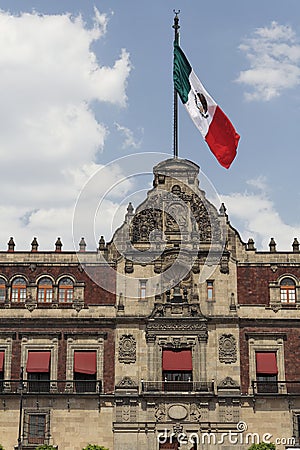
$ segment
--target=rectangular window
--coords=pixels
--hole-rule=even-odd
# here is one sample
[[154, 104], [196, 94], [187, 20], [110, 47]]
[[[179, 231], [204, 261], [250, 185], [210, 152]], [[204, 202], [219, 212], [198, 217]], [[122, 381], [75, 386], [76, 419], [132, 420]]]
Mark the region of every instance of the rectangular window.
[[29, 414], [28, 419], [29, 420], [28, 427], [28, 443], [31, 444], [44, 444], [45, 442], [46, 428], [46, 415], [44, 414]]
[[178, 350], [172, 350], [164, 349], [163, 354], [162, 364], [163, 372], [164, 390], [173, 391], [191, 391], [193, 386], [192, 381], [192, 353], [190, 349]]
[[75, 388], [76, 392], [80, 393], [85, 392], [96, 392], [96, 385], [97, 363], [97, 356], [96, 351], [74, 351], [74, 374]]
[[26, 287], [21, 287], [17, 286], [12, 288], [11, 299], [14, 302], [24, 302], [26, 299]]
[[0, 284], [0, 301], [4, 302], [6, 299], [6, 286], [4, 284]]
[[260, 393], [278, 393], [278, 387], [277, 378], [278, 372], [276, 356], [276, 352], [256, 352], [256, 368], [257, 390]]
[[50, 361], [51, 351], [29, 351], [28, 356], [26, 368], [28, 381], [28, 392], [50, 392]]
[[52, 302], [53, 292], [52, 287], [39, 287], [38, 294], [38, 302]]
[[69, 303], [73, 301], [73, 287], [66, 287], [64, 286], [59, 288], [59, 302], [64, 303]]
[[145, 300], [146, 298], [146, 286], [147, 280], [140, 280], [139, 295], [139, 299], [141, 300]]
[[207, 280], [207, 301], [211, 301], [214, 300], [214, 284], [213, 280]]

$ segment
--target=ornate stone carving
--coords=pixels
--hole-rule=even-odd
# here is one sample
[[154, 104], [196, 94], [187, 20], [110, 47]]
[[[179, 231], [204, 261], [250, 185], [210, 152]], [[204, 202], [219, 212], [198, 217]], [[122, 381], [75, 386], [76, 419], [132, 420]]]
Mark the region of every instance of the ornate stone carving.
[[234, 363], [237, 361], [237, 351], [236, 338], [231, 334], [222, 334], [219, 338], [219, 361], [227, 364]]
[[180, 435], [181, 433], [182, 435], [183, 430], [183, 426], [179, 423], [174, 425], [173, 426], [173, 430], [174, 434], [176, 437]]
[[170, 302], [164, 303], [155, 303], [154, 308], [149, 318], [153, 319], [159, 317], [171, 318], [173, 316], [181, 316], [184, 318], [192, 318], [190, 317], [204, 318], [200, 308], [200, 304], [195, 302], [191, 303], [188, 303], [187, 300], [183, 299], [183, 303], [174, 303]]
[[166, 416], [166, 409], [164, 404], [158, 404], [157, 408], [156, 406], [155, 414], [154, 414], [157, 421], [159, 422], [164, 421], [164, 420]]
[[[200, 191], [200, 196], [191, 190], [186, 192], [181, 190], [180, 186], [174, 186], [173, 193], [165, 192], [159, 193], [155, 192], [155, 195], [150, 196], [138, 209], [131, 222], [131, 238], [132, 242], [149, 242], [149, 234], [156, 229], [173, 233], [187, 229], [189, 222], [189, 216], [192, 216], [196, 222], [199, 233], [199, 239], [203, 242], [208, 242], [212, 240], [220, 240], [221, 236], [221, 229], [217, 210], [206, 200], [202, 191]], [[163, 223], [165, 228], [163, 230]]]
[[84, 307], [84, 302], [82, 298], [74, 298], [73, 303], [73, 305], [72, 305], [75, 310], [79, 313]]
[[130, 334], [126, 335], [125, 334], [120, 337], [119, 344], [119, 362], [127, 364], [134, 363], [136, 362], [136, 340], [133, 335]]
[[165, 336], [167, 337], [159, 337], [158, 340], [158, 345], [162, 347], [169, 347], [177, 349], [182, 348], [188, 348], [192, 347], [196, 345], [196, 337], [180, 336], [176, 337], [172, 336], [173, 337], [169, 337]]
[[220, 263], [220, 272], [226, 274], [230, 273], [229, 272], [229, 254], [224, 254], [221, 256]]
[[122, 379], [117, 385], [118, 388], [136, 388], [137, 386], [137, 385], [130, 377], [126, 376], [122, 378]]
[[162, 213], [158, 209], [146, 208], [136, 213], [132, 220], [132, 231], [131, 236], [133, 242], [137, 242], [141, 241], [148, 242], [150, 233], [154, 230], [158, 229], [162, 230]]
[[199, 422], [201, 417], [201, 412], [196, 403], [192, 403], [190, 406], [190, 421], [195, 422]]
[[218, 388], [239, 388], [239, 386], [237, 382], [230, 377], [228, 375], [226, 378], [219, 383]]
[[220, 400], [219, 409], [219, 418], [220, 422], [233, 423], [235, 423], [239, 421], [239, 403], [234, 402], [230, 399], [223, 399], [225, 400]]
[[169, 335], [170, 334], [184, 334], [188, 335], [190, 334], [197, 335], [202, 339], [207, 339], [208, 334], [206, 321], [200, 322], [199, 319], [193, 320], [194, 319], [189, 320], [163, 319], [156, 318], [155, 321], [148, 322], [147, 329], [147, 335], [150, 334], [160, 335], [163, 334]]
[[37, 303], [36, 299], [33, 298], [31, 294], [29, 294], [26, 299], [25, 302], [25, 307], [31, 312], [37, 307]]
[[133, 263], [131, 260], [126, 259], [125, 264], [125, 273], [133, 273], [134, 270]]

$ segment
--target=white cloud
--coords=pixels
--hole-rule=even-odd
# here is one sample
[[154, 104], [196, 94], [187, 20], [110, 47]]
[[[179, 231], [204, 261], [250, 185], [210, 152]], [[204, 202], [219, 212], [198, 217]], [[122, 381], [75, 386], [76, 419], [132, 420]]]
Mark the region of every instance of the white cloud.
[[102, 150], [108, 133], [105, 124], [98, 123], [91, 107], [92, 102], [108, 102], [119, 107], [127, 106], [126, 88], [131, 66], [128, 52], [123, 49], [111, 67], [100, 64], [91, 48], [92, 44], [104, 36], [108, 22], [107, 16], [96, 9], [93, 26], [89, 28], [80, 16], [74, 18], [68, 14], [56, 15], [44, 15], [36, 13], [13, 15], [0, 10], [0, 159], [1, 198], [0, 207], [0, 248], [4, 246], [10, 236], [14, 236], [18, 249], [28, 248], [33, 236], [37, 236], [43, 250], [51, 248], [58, 234], [65, 235], [70, 249], [72, 211], [79, 191], [90, 176], [100, 167], [96, 162], [96, 154]]
[[254, 100], [267, 101], [279, 96], [283, 90], [293, 88], [300, 84], [300, 45], [296, 35], [292, 28], [288, 26], [281, 25], [276, 22], [272, 22], [270, 26], [256, 29], [252, 38], [246, 39], [244, 43], [239, 47], [242, 52], [244, 52], [250, 64], [250, 68], [240, 72], [237, 81], [251, 88], [251, 92], [245, 92], [245, 98], [250, 101]]
[[136, 140], [132, 131], [128, 128], [117, 123], [115, 123], [115, 125], [118, 131], [119, 131], [123, 134], [125, 138], [123, 143], [122, 145], [122, 149], [132, 148], [136, 149], [140, 148], [142, 141], [143, 140]]
[[219, 195], [228, 209], [230, 220], [237, 228], [244, 242], [247, 242], [250, 237], [254, 239], [257, 249], [268, 251], [269, 249], [268, 245], [272, 236], [277, 244], [277, 250], [281, 250], [285, 251], [290, 250], [294, 237], [300, 237], [300, 224], [293, 226], [286, 224], [277, 212], [273, 201], [268, 197], [268, 187], [265, 178], [260, 177], [256, 180], [249, 180], [248, 185], [254, 187], [256, 191], [240, 193], [234, 193], [227, 195]]

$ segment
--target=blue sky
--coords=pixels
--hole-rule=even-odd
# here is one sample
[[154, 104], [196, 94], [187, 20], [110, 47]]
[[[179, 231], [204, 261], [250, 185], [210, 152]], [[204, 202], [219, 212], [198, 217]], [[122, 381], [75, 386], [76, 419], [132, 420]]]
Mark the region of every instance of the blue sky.
[[[0, 87], [2, 101], [0, 107], [0, 141], [2, 193], [0, 205], [0, 248], [4, 250], [10, 235], [15, 238], [18, 250], [29, 248], [33, 236], [37, 236], [41, 249], [52, 249], [57, 236], [61, 236], [65, 249], [72, 249], [72, 216], [76, 199], [89, 177], [113, 160], [141, 152], [154, 152], [172, 154], [172, 108], [173, 94], [172, 79], [173, 9], [180, 10], [180, 42], [194, 70], [206, 88], [229, 117], [241, 137], [237, 156], [229, 171], [220, 166], [211, 153], [183, 107], [179, 103], [179, 156], [196, 162], [226, 205], [231, 223], [239, 230], [244, 241], [253, 236], [258, 248], [267, 250], [270, 237], [274, 237], [280, 250], [290, 249], [294, 237], [300, 237], [299, 196], [298, 176], [299, 168], [300, 69], [300, 0], [270, 0], [246, 2], [235, 0], [202, 2], [164, 1], [141, 2], [137, 1], [61, 1], [0, 0], [0, 67]], [[109, 240], [116, 209], [128, 196], [130, 191], [150, 184], [150, 176], [138, 180], [131, 179], [111, 196], [104, 197], [107, 214], [97, 219], [96, 235], [104, 234]], [[97, 194], [105, 195], [103, 187], [110, 183], [118, 185], [123, 175], [121, 162], [101, 172], [105, 178]], [[93, 250], [96, 244], [90, 240], [87, 245]]]

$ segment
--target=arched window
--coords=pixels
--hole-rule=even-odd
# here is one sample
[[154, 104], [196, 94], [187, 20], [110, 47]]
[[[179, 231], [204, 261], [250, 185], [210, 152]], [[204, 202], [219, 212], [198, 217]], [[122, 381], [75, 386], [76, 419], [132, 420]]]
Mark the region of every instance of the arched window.
[[59, 302], [64, 303], [69, 303], [73, 301], [74, 291], [74, 284], [71, 278], [67, 277], [66, 277], [59, 281]]
[[13, 280], [12, 284], [11, 293], [11, 301], [14, 302], [25, 302], [26, 298], [26, 283], [25, 279], [21, 277], [18, 277]]
[[43, 302], [48, 303], [52, 302], [53, 296], [53, 284], [51, 279], [47, 277], [44, 277], [39, 280], [38, 285], [38, 299], [37, 297], [38, 302]]
[[283, 279], [282, 279], [280, 283], [280, 295], [281, 301], [282, 303], [291, 304], [295, 303], [296, 299], [296, 288], [294, 280], [292, 278], [287, 277]]
[[6, 283], [4, 278], [0, 277], [0, 302], [4, 302], [6, 298]]

